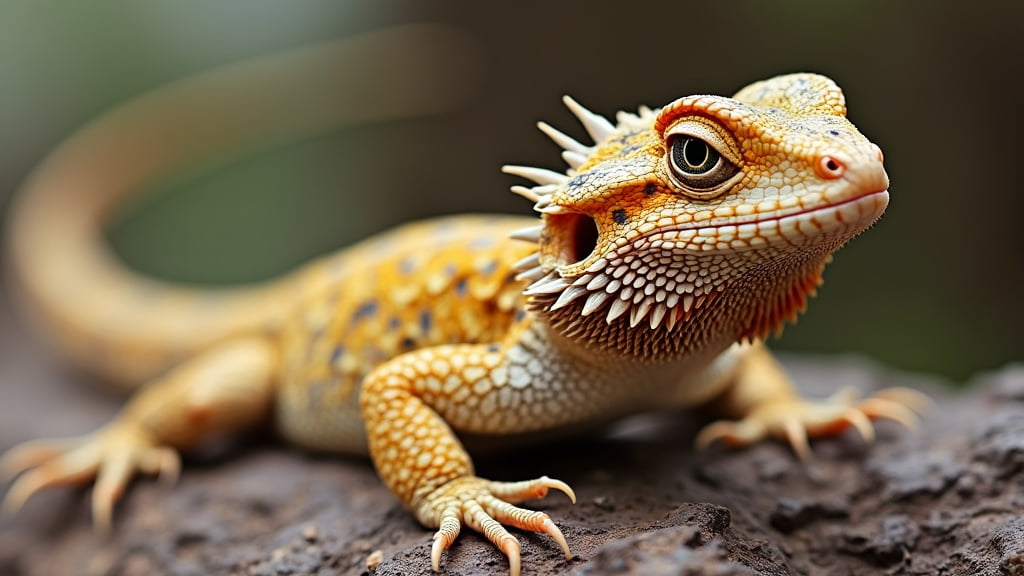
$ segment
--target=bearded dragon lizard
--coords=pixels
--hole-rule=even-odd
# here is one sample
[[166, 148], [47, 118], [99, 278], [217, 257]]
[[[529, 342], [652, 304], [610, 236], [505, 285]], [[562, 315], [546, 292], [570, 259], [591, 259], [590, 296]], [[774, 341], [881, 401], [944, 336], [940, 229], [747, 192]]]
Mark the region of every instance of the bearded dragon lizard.
[[[593, 426], [652, 408], [700, 406], [715, 401], [729, 419], [709, 424], [696, 439], [700, 447], [718, 441], [740, 446], [773, 436], [785, 439], [806, 458], [809, 436], [831, 435], [851, 426], [868, 440], [874, 432], [870, 419], [889, 418], [911, 425], [919, 398], [908, 390], [887, 390], [861, 400], [842, 395], [819, 403], [798, 396], [761, 341], [803, 310], [833, 252], [881, 217], [890, 196], [881, 152], [848, 121], [843, 93], [828, 77], [796, 73], [752, 84], [732, 96], [685, 96], [661, 108], [618, 113], [614, 123], [564, 98], [594, 143], [584, 144], [542, 122], [539, 126], [563, 151], [567, 172], [508, 165], [504, 171], [533, 182], [511, 190], [533, 202], [541, 217], [455, 216], [402, 226], [312, 263], [277, 281], [238, 292], [189, 290], [134, 276], [98, 245], [98, 228], [114, 203], [172, 156], [208, 140], [186, 138], [152, 153], [138, 149], [133, 166], [102, 164], [153, 129], [153, 116], [130, 116], [187, 99], [181, 94], [146, 98], [65, 146], [43, 165], [15, 206], [10, 238], [14, 277], [43, 331], [76, 364], [126, 388], [145, 383], [111, 423], [80, 438], [29, 442], [7, 452], [0, 465], [13, 482], [3, 505], [11, 513], [44, 486], [95, 481], [91, 505], [98, 528], [109, 528], [113, 505], [135, 473], [178, 474], [179, 454], [218, 434], [273, 424], [284, 439], [307, 449], [370, 455], [381, 478], [424, 526], [435, 529], [431, 558], [434, 570], [464, 525], [482, 533], [508, 557], [510, 575], [520, 575], [520, 543], [505, 527], [549, 533], [570, 559], [567, 541], [548, 515], [514, 505], [556, 489], [576, 499], [567, 483], [548, 478], [507, 482], [479, 478], [457, 434], [510, 435]], [[88, 169], [119, 175], [117, 191], [88, 187]]]

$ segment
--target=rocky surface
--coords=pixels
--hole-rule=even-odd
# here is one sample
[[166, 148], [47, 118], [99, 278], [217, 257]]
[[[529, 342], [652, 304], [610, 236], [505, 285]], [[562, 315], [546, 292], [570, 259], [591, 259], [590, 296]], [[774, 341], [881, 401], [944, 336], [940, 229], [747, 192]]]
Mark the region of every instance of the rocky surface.
[[[787, 366], [800, 385], [820, 394], [847, 384], [864, 388], [905, 385], [926, 389], [938, 399], [923, 427], [912, 434], [891, 423], [880, 423], [877, 442], [867, 447], [853, 434], [814, 443], [815, 459], [802, 465], [785, 446], [770, 442], [742, 451], [715, 449], [699, 455], [690, 448], [700, 418], [686, 414], [649, 415], [632, 419], [601, 435], [485, 456], [477, 461], [480, 473], [504, 480], [548, 475], [570, 482], [580, 499], [574, 506], [558, 493], [530, 504], [551, 514], [567, 536], [576, 557], [567, 562], [549, 537], [520, 533], [525, 574], [766, 575], [803, 574], [1003, 575], [1024, 573], [1024, 365], [977, 378], [967, 395], [954, 396], [926, 378], [889, 372], [853, 358], [786, 358]], [[146, 479], [135, 482], [118, 509], [113, 533], [105, 537], [90, 531], [85, 489], [53, 489], [33, 499], [18, 517], [0, 522], [0, 575], [291, 575], [366, 574], [388, 575], [429, 574], [430, 537], [378, 482], [368, 461], [317, 456], [291, 450], [269, 437], [188, 460], [182, 480], [173, 488]], [[1, 330], [0, 341], [0, 449], [33, 437], [75, 433], [90, 429], [115, 413], [120, 400], [77, 382], [37, 348]], [[507, 562], [485, 539], [466, 530], [442, 561], [445, 575], [506, 574]]]

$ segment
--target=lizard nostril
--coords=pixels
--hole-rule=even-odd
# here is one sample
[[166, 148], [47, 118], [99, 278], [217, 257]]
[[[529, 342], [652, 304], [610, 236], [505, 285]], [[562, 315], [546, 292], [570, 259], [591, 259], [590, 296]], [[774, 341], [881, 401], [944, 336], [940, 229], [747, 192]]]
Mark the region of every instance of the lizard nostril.
[[843, 176], [846, 168], [844, 164], [832, 156], [822, 155], [818, 160], [815, 166], [816, 171], [819, 176], [826, 179], [837, 179]]

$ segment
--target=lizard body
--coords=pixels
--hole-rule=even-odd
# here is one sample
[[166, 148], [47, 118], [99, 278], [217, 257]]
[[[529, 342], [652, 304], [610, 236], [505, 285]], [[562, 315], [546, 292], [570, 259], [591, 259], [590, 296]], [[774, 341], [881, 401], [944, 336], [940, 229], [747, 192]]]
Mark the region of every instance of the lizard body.
[[[542, 128], [564, 151], [567, 173], [515, 166], [505, 169], [537, 184], [512, 190], [534, 201], [541, 218], [458, 216], [408, 225], [314, 262], [280, 281], [242, 292], [188, 294], [176, 318], [186, 327], [161, 328], [161, 338], [146, 338], [145, 317], [121, 334], [118, 322], [102, 322], [116, 306], [99, 305], [70, 319], [45, 284], [72, 276], [58, 263], [38, 264], [33, 231], [57, 209], [44, 190], [28, 195], [15, 215], [14, 269], [45, 328], [82, 365], [125, 384], [149, 380], [111, 424], [78, 440], [29, 442], [8, 452], [1, 463], [6, 474], [18, 477], [4, 503], [10, 512], [45, 485], [96, 479], [92, 505], [98, 526], [109, 526], [113, 503], [135, 471], [176, 475], [179, 453], [218, 433], [274, 423], [284, 439], [312, 449], [371, 455], [382, 479], [425, 526], [435, 528], [433, 567], [464, 525], [483, 533], [509, 557], [511, 574], [519, 574], [519, 544], [504, 525], [549, 533], [570, 557], [566, 541], [549, 517], [513, 504], [558, 489], [575, 498], [567, 484], [546, 477], [522, 482], [496, 482], [478, 478], [456, 432], [503, 436], [587, 425], [654, 408], [695, 406], [716, 399], [736, 421], [714, 422], [697, 439], [703, 445], [719, 439], [736, 445], [780, 435], [806, 455], [806, 435], [829, 435], [852, 425], [869, 438], [872, 418], [885, 417], [911, 423], [915, 395], [891, 390], [861, 401], [844, 397], [816, 404], [799, 398], [760, 341], [802, 310], [832, 253], [879, 218], [889, 200], [881, 153], [846, 120], [845, 100], [837, 86], [822, 75], [796, 74], [753, 84], [731, 98], [692, 95], [660, 109], [618, 114], [614, 124], [566, 100], [596, 143], [586, 146], [544, 124]], [[108, 287], [138, 283], [115, 265], [99, 257], [63, 265]], [[133, 288], [161, 305], [173, 302], [163, 286]], [[125, 348], [95, 359], [96, 342], [123, 343]], [[71, 224], [91, 239], [99, 218]], [[85, 285], [85, 293], [105, 304], [109, 299]], [[54, 273], [34, 280], [40, 265]], [[30, 192], [53, 185], [43, 177]]]

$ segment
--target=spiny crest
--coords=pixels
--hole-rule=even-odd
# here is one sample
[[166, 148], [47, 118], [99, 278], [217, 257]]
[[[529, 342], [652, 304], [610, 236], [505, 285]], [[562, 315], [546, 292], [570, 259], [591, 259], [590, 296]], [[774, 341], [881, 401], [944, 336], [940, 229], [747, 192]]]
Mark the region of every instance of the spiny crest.
[[[535, 203], [534, 209], [539, 212], [549, 214], [565, 213], [564, 209], [551, 202], [554, 192], [567, 183], [599, 145], [611, 137], [618, 127], [602, 116], [587, 109], [568, 96], [564, 96], [563, 101], [569, 110], [575, 115], [594, 142], [594, 146], [588, 146], [559, 130], [544, 122], [538, 122], [537, 127], [563, 150], [561, 156], [568, 166], [567, 172], [563, 173], [536, 167], [508, 165], [502, 167], [503, 172], [521, 177], [534, 182], [537, 186], [529, 187], [516, 185], [511, 188], [512, 192]], [[621, 124], [654, 115], [648, 107], [640, 107], [638, 115], [620, 111], [615, 118]]]
[[[643, 260], [628, 257], [610, 268], [608, 259], [598, 259], [580, 276], [574, 279], [562, 277], [557, 269], [545, 269], [537, 252], [515, 264], [518, 280], [531, 282], [523, 294], [545, 301], [555, 300], [548, 307], [548, 311], [556, 311], [585, 296], [581, 316], [588, 316], [607, 306], [605, 318], [608, 324], [628, 312], [630, 327], [634, 327], [646, 319], [653, 329], [665, 324], [670, 330], [702, 302], [705, 294], [701, 280], [686, 282], [685, 278], [670, 282], [668, 290], [664, 290], [664, 277], [671, 274], [668, 266], [643, 266]], [[615, 134], [618, 127], [603, 117], [588, 110], [567, 95], [563, 100], [568, 109], [575, 115], [595, 144], [589, 147], [544, 122], [538, 123], [538, 128], [563, 150], [562, 156], [568, 166], [566, 174], [536, 167], [510, 165], [503, 167], [503, 172], [531, 180], [536, 186], [512, 186], [511, 191], [535, 203], [534, 209], [543, 214], [565, 214], [565, 209], [552, 201], [555, 192], [565, 186], [596, 148]], [[652, 118], [656, 113], [649, 108], [640, 106], [637, 114], [619, 112], [616, 116], [618, 126]], [[538, 243], [542, 240], [545, 222], [513, 233], [512, 238]], [[630, 271], [631, 267], [641, 268], [642, 275]], [[664, 276], [660, 281], [654, 277], [659, 274]]]

